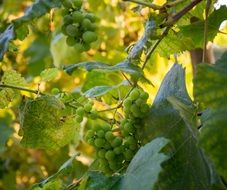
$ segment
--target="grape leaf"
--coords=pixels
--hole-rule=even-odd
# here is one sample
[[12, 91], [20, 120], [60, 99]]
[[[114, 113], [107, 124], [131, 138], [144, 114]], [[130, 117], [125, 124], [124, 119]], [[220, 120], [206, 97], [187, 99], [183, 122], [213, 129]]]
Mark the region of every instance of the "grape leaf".
[[221, 58], [214, 65], [210, 65], [204, 64], [198, 65], [198, 69], [197, 74], [194, 81], [194, 95], [196, 100], [202, 104], [204, 109], [209, 109], [209, 111], [204, 112], [202, 116], [202, 126], [200, 134], [200, 145], [204, 148], [206, 152], [214, 163], [220, 175], [222, 175], [225, 180], [227, 180], [227, 160], [225, 152], [223, 150], [227, 150], [227, 138], [226, 140], [227, 132], [226, 125], [227, 121], [226, 117], [227, 113], [227, 91], [226, 87], [227, 77], [227, 52], [225, 52]]
[[148, 116], [144, 121], [144, 125], [140, 131], [140, 137], [144, 143], [148, 142], [157, 137], [162, 136], [171, 140], [173, 148], [171, 158], [162, 164], [163, 169], [159, 176], [159, 179], [154, 189], [168, 190], [171, 189], [191, 189], [195, 190], [206, 189], [211, 189], [216, 182], [222, 189], [223, 187], [219, 178], [211, 178], [211, 176], [216, 176], [214, 170], [211, 174], [210, 165], [204, 161], [206, 157], [199, 147], [197, 146], [198, 140], [196, 126], [196, 112], [193, 103], [186, 90], [185, 81], [185, 73], [181, 66], [176, 63], [167, 74], [164, 79], [157, 94]]
[[84, 184], [81, 184], [82, 188], [79, 187], [80, 190], [117, 190], [119, 189], [120, 179], [121, 181], [121, 176], [105, 176], [101, 173], [100, 172], [90, 171], [89, 173], [88, 171], [87, 177]]
[[2, 60], [5, 53], [8, 49], [9, 41], [13, 39], [14, 37], [14, 27], [13, 25], [9, 25], [1, 35], [0, 33], [0, 61]]
[[84, 91], [84, 96], [92, 98], [93, 97], [97, 97], [105, 94], [112, 90], [119, 88], [121, 86], [127, 86], [129, 85], [128, 81], [122, 81], [120, 84], [112, 86], [96, 86], [90, 89], [85, 92]]
[[153, 189], [154, 186], [158, 179], [159, 174], [162, 169], [161, 167], [161, 163], [168, 159], [170, 157], [160, 152], [162, 148], [163, 149], [169, 142], [169, 140], [161, 137], [153, 140], [149, 143], [139, 149], [139, 150], [133, 158], [127, 169], [127, 170], [122, 180], [121, 190], [127, 189], [134, 190], [142, 189], [143, 190], [148, 190]]
[[10, 85], [19, 87], [23, 87], [27, 84], [26, 83], [25, 79], [21, 76], [22, 75], [14, 70], [7, 70], [9, 71], [5, 71], [2, 77], [1, 83], [2, 82], [3, 84]]
[[0, 92], [0, 109], [2, 109], [7, 108], [12, 101], [18, 96], [18, 92], [12, 89], [6, 88], [4, 90], [3, 88]]
[[[216, 10], [215, 10], [209, 15], [208, 20], [208, 25], [207, 40], [212, 41], [216, 35], [219, 30], [220, 25], [227, 17], [227, 8], [226, 6], [222, 6], [220, 9]], [[203, 41], [204, 21], [199, 21], [189, 25], [181, 26], [180, 29], [181, 32], [184, 36], [192, 39], [195, 48], [196, 47], [202, 47], [203, 43]]]
[[42, 71], [40, 75], [43, 81], [50, 81], [54, 79], [59, 74], [59, 70], [56, 68], [48, 68], [50, 69], [46, 69]]
[[64, 104], [59, 100], [53, 96], [43, 96], [37, 98], [33, 100], [28, 99], [21, 107], [20, 112], [20, 120], [21, 128], [23, 131], [23, 137], [21, 141], [22, 145], [26, 147], [35, 148], [41, 148], [45, 149], [56, 150], [70, 143], [74, 138], [76, 133], [79, 129], [79, 126], [74, 119], [66, 116], [63, 116], [62, 113], [64, 109]]

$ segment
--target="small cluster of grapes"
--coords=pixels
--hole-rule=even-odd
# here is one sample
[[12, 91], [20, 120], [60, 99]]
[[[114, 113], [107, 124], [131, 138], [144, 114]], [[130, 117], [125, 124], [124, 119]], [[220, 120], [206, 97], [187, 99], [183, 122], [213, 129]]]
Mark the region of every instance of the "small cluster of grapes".
[[[97, 154], [97, 158], [100, 167], [106, 174], [115, 172], [125, 166], [127, 166], [139, 148], [140, 146], [140, 141], [137, 134], [137, 131], [140, 127], [141, 121], [146, 115], [144, 111], [146, 108], [146, 112], [148, 112], [149, 108], [148, 104], [146, 103], [149, 95], [145, 92], [140, 89], [136, 88], [131, 92], [129, 96], [124, 102], [125, 119], [122, 120], [118, 132], [114, 132], [109, 125], [103, 126], [98, 125], [87, 131], [86, 139], [89, 144], [95, 147]], [[135, 105], [141, 115], [134, 111], [135, 108], [129, 109]], [[140, 104], [136, 103], [139, 99]]]
[[92, 13], [88, 13], [82, 10], [81, 7], [83, 3], [83, 0], [62, 0], [62, 4], [64, 8], [63, 11], [63, 20], [62, 33], [66, 35], [67, 37], [66, 42], [68, 46], [74, 46], [77, 50], [81, 52], [86, 51], [90, 49], [90, 44], [95, 41], [97, 40], [97, 36], [95, 32], [94, 32], [96, 28], [95, 22], [96, 18], [95, 17]]
[[149, 110], [149, 105], [147, 104], [147, 100], [149, 96], [148, 93], [145, 92], [141, 89], [136, 88], [134, 89], [133, 89], [128, 98], [126, 98], [123, 104], [124, 108], [124, 111], [126, 115], [126, 117], [131, 118], [143, 118]]

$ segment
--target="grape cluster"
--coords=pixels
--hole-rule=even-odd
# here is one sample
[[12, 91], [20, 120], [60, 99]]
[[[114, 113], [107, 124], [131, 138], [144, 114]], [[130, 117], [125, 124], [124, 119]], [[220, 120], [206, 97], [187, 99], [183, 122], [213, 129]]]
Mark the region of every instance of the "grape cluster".
[[143, 118], [149, 110], [149, 105], [147, 104], [147, 100], [149, 96], [148, 93], [144, 92], [142, 89], [136, 88], [132, 90], [128, 98], [126, 98], [123, 104], [124, 108], [124, 110], [126, 117], [131, 118]]
[[111, 127], [108, 125], [97, 125], [91, 129], [87, 131], [86, 138], [87, 142], [91, 145], [95, 147], [97, 160], [99, 163], [100, 168], [106, 173], [113, 173], [113, 171], [116, 171], [120, 169], [125, 159], [125, 156], [124, 152], [125, 148], [123, 144], [123, 140], [122, 137], [115, 135], [112, 131]]
[[77, 50], [81, 52], [86, 51], [90, 49], [90, 44], [95, 41], [97, 40], [97, 36], [95, 32], [96, 27], [95, 22], [96, 18], [95, 18], [94, 14], [86, 12], [81, 9], [83, 2], [83, 0], [62, 0], [62, 4], [64, 8], [63, 11], [63, 25], [61, 29], [62, 33], [66, 35], [67, 37], [66, 42], [68, 46], [74, 46]]

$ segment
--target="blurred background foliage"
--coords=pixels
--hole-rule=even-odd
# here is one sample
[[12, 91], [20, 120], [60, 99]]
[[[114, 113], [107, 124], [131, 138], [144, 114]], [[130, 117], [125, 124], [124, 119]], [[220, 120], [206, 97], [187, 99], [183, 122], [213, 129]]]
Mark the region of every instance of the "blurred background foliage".
[[[27, 79], [31, 88], [40, 90], [48, 93], [52, 88], [56, 87], [66, 92], [76, 91], [81, 88], [85, 90], [98, 85], [112, 85], [117, 84], [125, 78], [121, 75], [112, 73], [99, 73], [98, 75], [93, 71], [87, 74], [82, 70], [78, 70], [71, 76], [62, 72], [51, 82], [42, 82], [39, 75], [42, 70], [55, 66], [60, 68], [68, 64], [91, 60], [99, 61], [111, 64], [115, 64], [120, 62], [126, 58], [127, 54], [126, 48], [138, 40], [143, 33], [143, 26], [144, 22], [147, 17], [149, 10], [145, 8], [139, 13], [132, 10], [136, 5], [118, 0], [87, 0], [84, 6], [89, 11], [94, 13], [98, 19], [98, 40], [92, 44], [92, 48], [87, 52], [80, 54], [73, 48], [67, 46], [65, 42], [65, 37], [60, 33], [61, 19], [60, 9], [54, 9], [48, 14], [38, 19], [33, 20], [29, 25], [29, 31], [21, 29], [21, 38], [27, 37], [22, 41], [18, 40], [11, 42], [9, 50], [0, 64], [0, 78], [4, 70], [14, 69], [18, 71]], [[80, 140], [55, 152], [50, 152], [41, 150], [25, 149], [19, 144], [20, 140], [20, 136], [18, 136], [19, 124], [17, 117], [18, 112], [16, 106], [11, 109], [0, 109], [0, 190], [15, 190], [13, 189], [23, 190], [27, 189], [33, 184], [56, 172], [61, 165], [72, 155], [78, 151], [82, 151], [83, 153], [74, 164], [77, 168], [75, 176], [79, 179], [88, 166], [91, 162], [92, 148]], [[176, 60], [176, 56], [172, 55], [167, 58], [155, 53], [152, 56], [145, 70], [145, 76], [155, 85], [144, 84], [140, 84], [150, 95], [150, 103], [152, 102], [160, 84], [164, 76]], [[33, 2], [29, 0], [0, 0], [0, 32], [4, 31], [5, 27], [14, 19], [22, 16], [27, 7]], [[192, 97], [192, 72], [190, 56], [188, 51], [177, 55], [177, 61], [182, 64], [186, 68], [187, 86], [190, 94]], [[227, 42], [227, 36], [219, 32], [214, 41], [217, 45], [224, 46]], [[160, 5], [166, 2], [164, 0], [157, 0], [153, 2]]]

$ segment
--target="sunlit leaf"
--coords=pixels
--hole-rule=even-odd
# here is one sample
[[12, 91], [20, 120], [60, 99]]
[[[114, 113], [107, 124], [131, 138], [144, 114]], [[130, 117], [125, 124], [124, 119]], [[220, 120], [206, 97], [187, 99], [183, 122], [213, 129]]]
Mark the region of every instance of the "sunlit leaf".
[[46, 69], [42, 71], [40, 75], [43, 81], [50, 81], [54, 79], [59, 74], [59, 70], [56, 68], [48, 68], [50, 69]]

